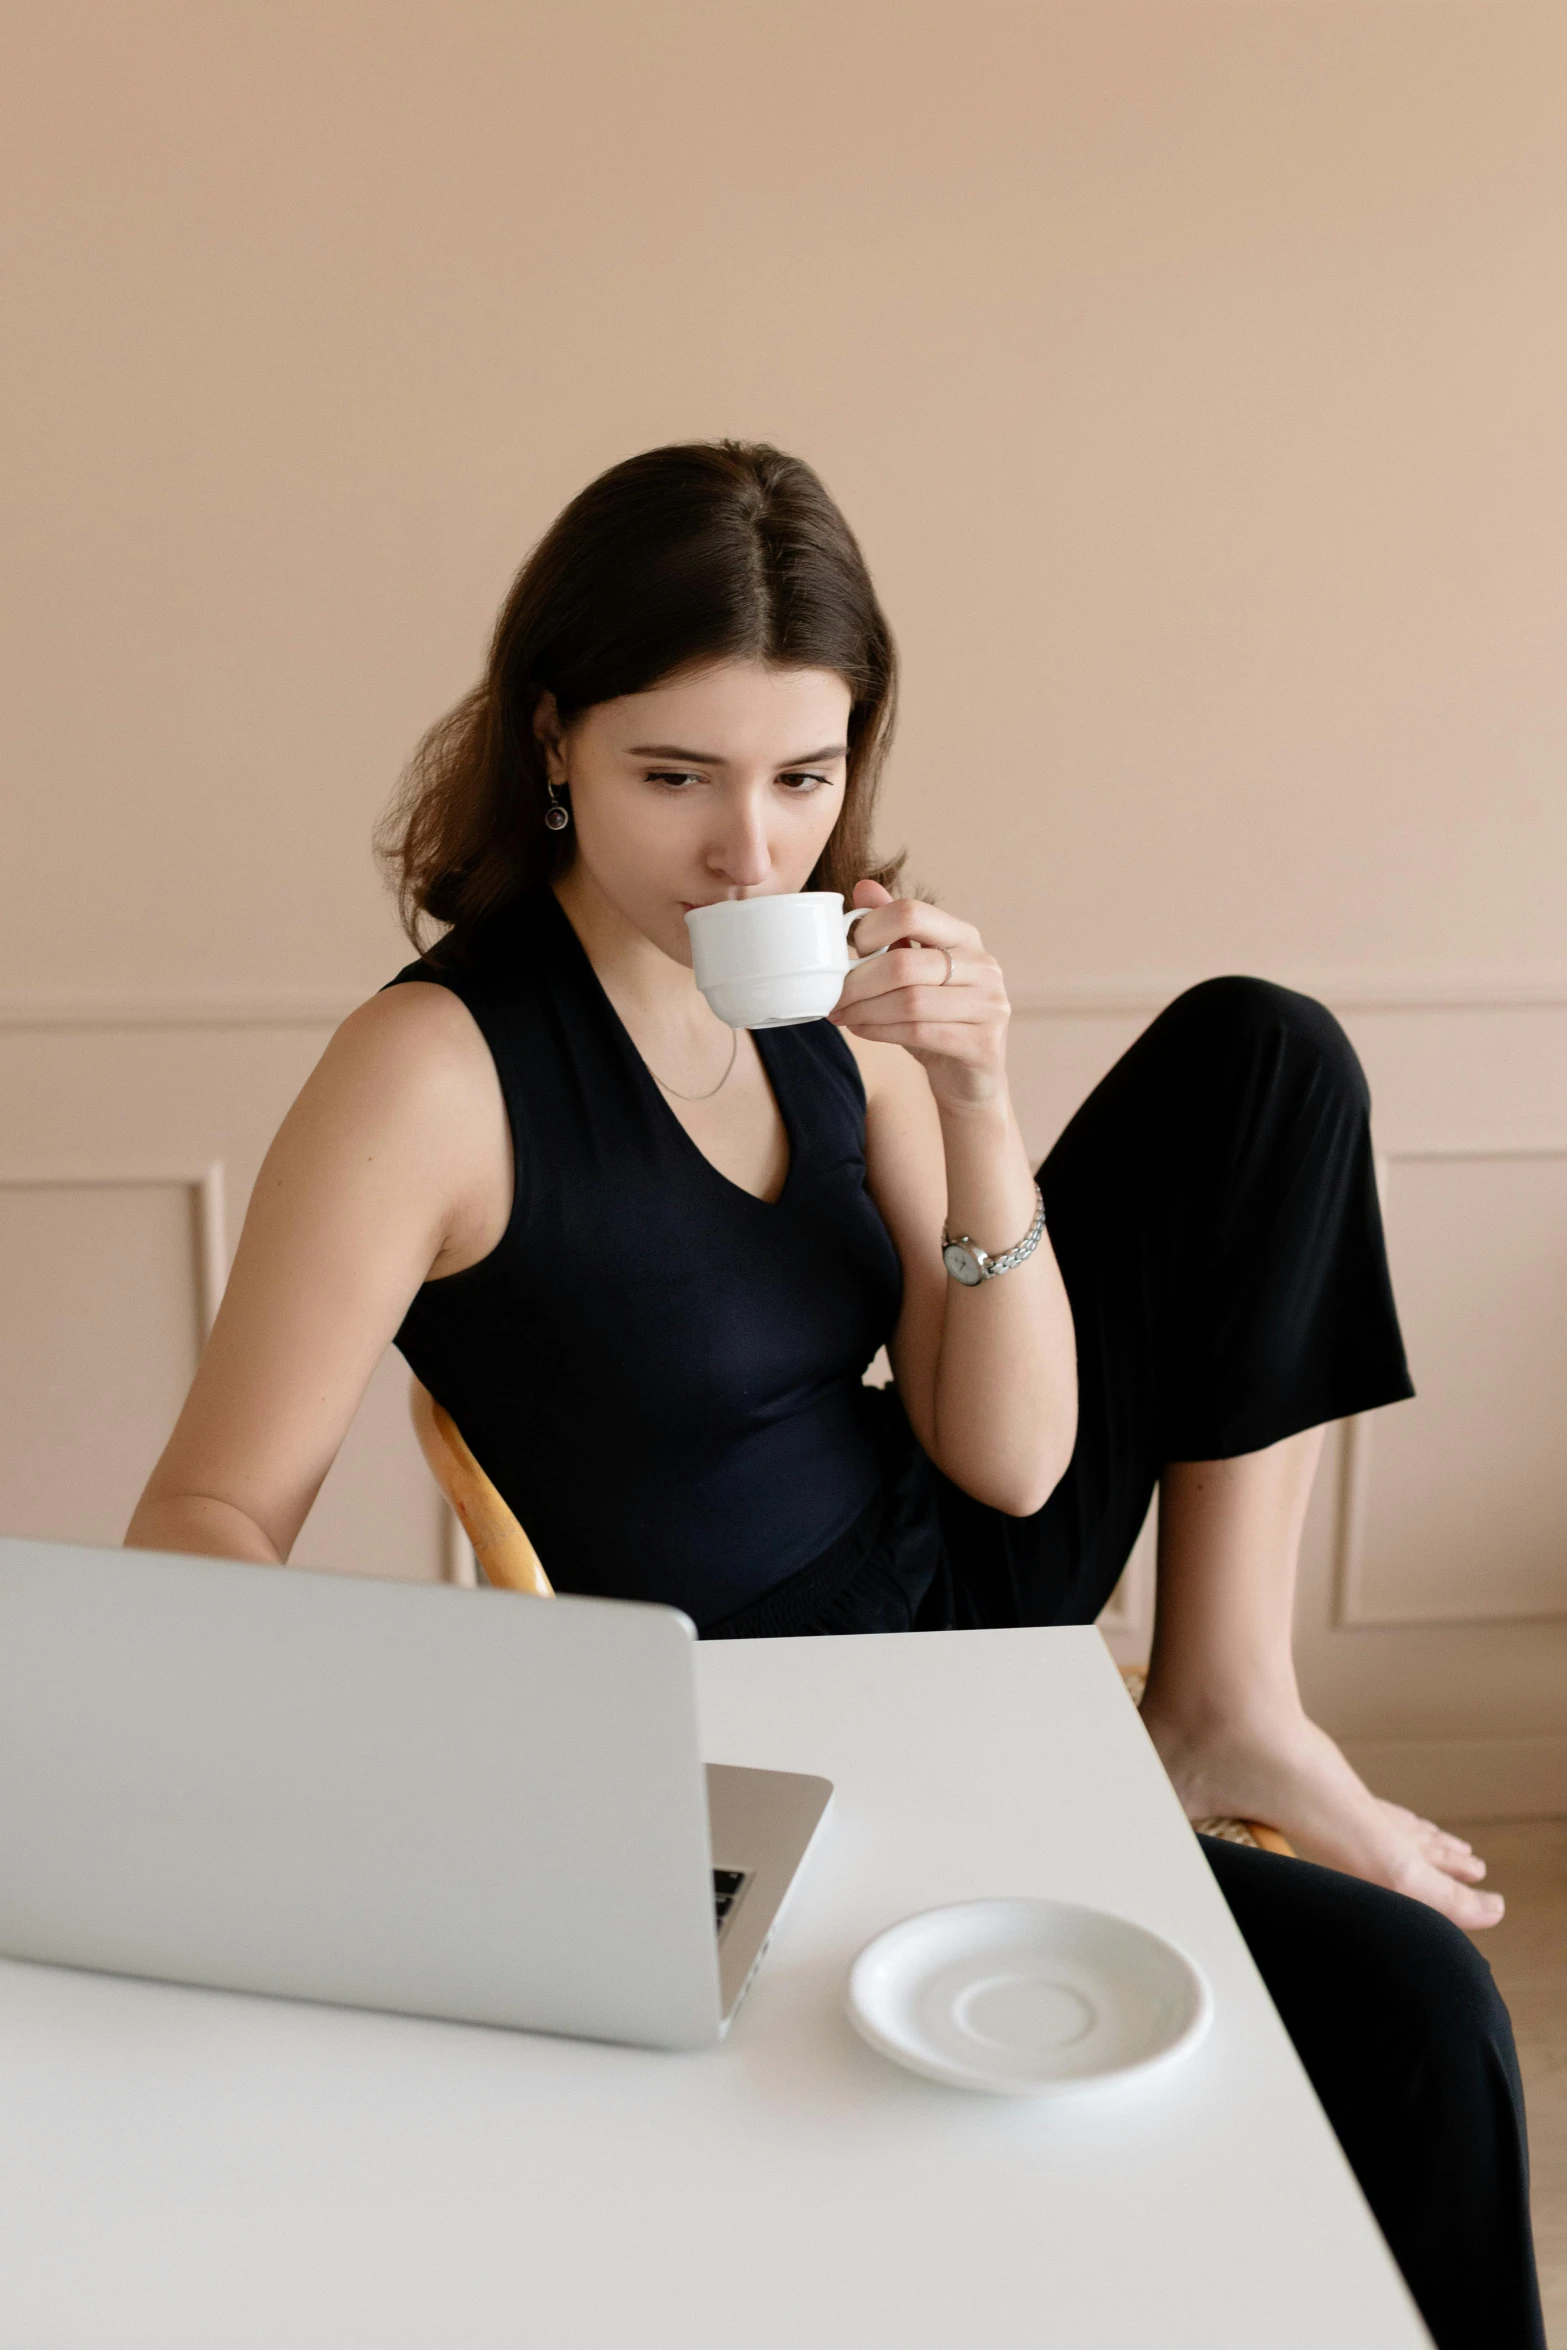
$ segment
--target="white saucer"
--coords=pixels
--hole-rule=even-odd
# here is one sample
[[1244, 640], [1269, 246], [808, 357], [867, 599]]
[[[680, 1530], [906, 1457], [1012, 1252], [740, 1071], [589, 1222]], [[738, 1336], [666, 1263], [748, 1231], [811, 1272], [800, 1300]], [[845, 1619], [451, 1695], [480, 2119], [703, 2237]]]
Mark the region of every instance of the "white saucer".
[[1049, 1899], [1007, 1898], [964, 1903], [923, 1913], [889, 1929], [862, 1950], [851, 1971], [847, 2010], [858, 2032], [877, 2050], [920, 2074], [950, 2084], [1011, 2095], [1081, 2094], [1178, 2059], [1198, 2045], [1212, 2018], [1212, 1995], [1204, 1975], [1177, 1947], [1149, 1930], [1095, 1909]]

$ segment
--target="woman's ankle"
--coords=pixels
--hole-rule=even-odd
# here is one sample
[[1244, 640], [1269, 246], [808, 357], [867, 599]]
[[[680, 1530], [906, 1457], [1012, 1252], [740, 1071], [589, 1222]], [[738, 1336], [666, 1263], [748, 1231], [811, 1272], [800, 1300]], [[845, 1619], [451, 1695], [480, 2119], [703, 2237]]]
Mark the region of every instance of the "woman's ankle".
[[1248, 1750], [1284, 1753], [1308, 1740], [1312, 1730], [1292, 1676], [1256, 1674], [1186, 1686], [1151, 1671], [1141, 1710], [1146, 1727], [1161, 1751]]

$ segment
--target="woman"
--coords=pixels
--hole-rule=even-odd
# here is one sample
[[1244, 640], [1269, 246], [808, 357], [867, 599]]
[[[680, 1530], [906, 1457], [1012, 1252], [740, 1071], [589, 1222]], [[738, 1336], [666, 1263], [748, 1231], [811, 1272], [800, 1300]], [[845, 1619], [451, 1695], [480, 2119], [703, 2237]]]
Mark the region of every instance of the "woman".
[[[227, 1296], [189, 1401], [129, 1530], [133, 1543], [268, 1561], [285, 1559], [379, 1357], [393, 1338], [518, 1512], [558, 1588], [674, 1601], [714, 1638], [1094, 1619], [1160, 1482], [1159, 1618], [1144, 1719], [1190, 1813], [1271, 1820], [1328, 1870], [1208, 1843], [1204, 1849], [1440, 2344], [1537, 2344], [1520, 2098], [1508, 2024], [1483, 1963], [1458, 1931], [1501, 1914], [1467, 1845], [1373, 1798], [1299, 1706], [1289, 1651], [1295, 1552], [1324, 1422], [1410, 1393], [1381, 1249], [1362, 1079], [1344, 1038], [1321, 1008], [1255, 981], [1216, 981], [1173, 1004], [1082, 1108], [1034, 1182], [1006, 1089], [1004, 981], [971, 925], [906, 896], [869, 849], [875, 789], [893, 718], [894, 648], [855, 541], [815, 475], [772, 449], [731, 444], [658, 450], [614, 469], [572, 503], [524, 567], [500, 618], [485, 679], [421, 747], [386, 841], [410, 926], [445, 924], [439, 943], [342, 1027], [285, 1123], [258, 1180]], [[684, 915], [694, 904], [803, 888], [839, 889], [869, 911], [832, 1021], [757, 1035], [724, 1028], [693, 985]], [[886, 1341], [897, 1392], [878, 1397], [861, 1373]]]

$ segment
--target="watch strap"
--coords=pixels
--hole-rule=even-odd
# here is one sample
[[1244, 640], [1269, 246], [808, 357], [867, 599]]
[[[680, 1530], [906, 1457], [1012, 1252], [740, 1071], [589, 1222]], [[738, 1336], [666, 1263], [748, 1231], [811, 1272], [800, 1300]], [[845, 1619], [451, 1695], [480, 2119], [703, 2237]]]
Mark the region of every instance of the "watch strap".
[[1046, 1228], [1046, 1216], [1041, 1188], [1035, 1181], [1035, 1214], [1028, 1231], [1020, 1241], [1006, 1251], [993, 1256], [979, 1249], [969, 1235], [952, 1236], [948, 1225], [944, 1224], [941, 1243], [943, 1250], [957, 1245], [972, 1252], [978, 1262], [982, 1279], [995, 1278], [1015, 1268], [1034, 1253]]

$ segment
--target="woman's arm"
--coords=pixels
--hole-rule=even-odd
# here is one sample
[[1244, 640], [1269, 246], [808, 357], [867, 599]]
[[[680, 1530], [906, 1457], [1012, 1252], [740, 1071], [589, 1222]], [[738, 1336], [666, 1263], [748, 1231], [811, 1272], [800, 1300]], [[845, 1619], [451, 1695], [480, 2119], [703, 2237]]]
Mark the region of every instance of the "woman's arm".
[[1000, 970], [970, 925], [916, 900], [891, 901], [875, 884], [861, 883], [855, 901], [877, 908], [855, 934], [862, 955], [892, 940], [918, 940], [853, 968], [833, 1019], [849, 1033], [867, 1086], [867, 1180], [901, 1255], [905, 1282], [904, 1307], [889, 1351], [910, 1422], [930, 1458], [967, 1493], [1013, 1516], [1040, 1509], [1067, 1467], [1076, 1430], [1076, 1365], [1071, 1313], [1047, 1234], [1023, 1265], [970, 1289], [948, 1277], [941, 1258], [942, 1222], [995, 1255], [1024, 1238], [1035, 1211], [1033, 1180], [1004, 1073], [1008, 1007]]
[[409, 985], [379, 995], [344, 1023], [286, 1118], [258, 1176], [227, 1291], [184, 1409], [131, 1521], [126, 1544], [275, 1563], [286, 1559], [354, 1415], [373, 1371], [422, 1281], [479, 1260], [501, 1236], [509, 1210], [512, 1163], [505, 1114], [491, 1058], [471, 1017], [455, 996], [436, 985]]

